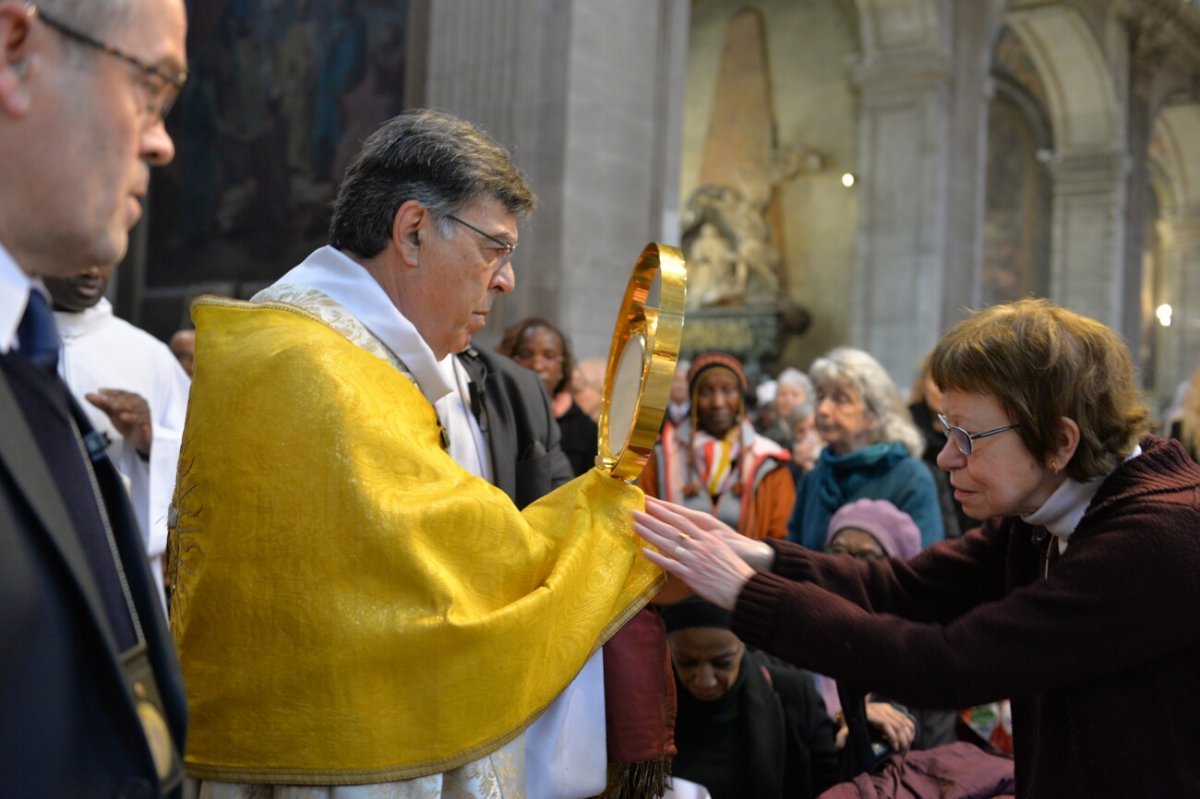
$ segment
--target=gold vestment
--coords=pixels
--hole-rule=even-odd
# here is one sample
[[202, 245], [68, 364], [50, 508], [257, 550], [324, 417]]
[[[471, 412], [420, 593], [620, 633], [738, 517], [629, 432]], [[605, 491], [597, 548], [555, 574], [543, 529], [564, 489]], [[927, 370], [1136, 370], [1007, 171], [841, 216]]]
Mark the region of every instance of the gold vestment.
[[505, 493], [463, 470], [443, 451], [435, 409], [407, 376], [300, 309], [203, 299], [196, 304], [197, 361], [181, 455], [169, 570], [175, 585], [171, 619], [187, 686], [190, 716], [186, 761], [190, 776], [233, 782], [344, 784], [399, 780], [445, 771], [481, 757], [518, 735], [575, 676], [588, 657], [655, 593], [663, 575], [640, 555], [629, 512], [644, 505], [641, 491], [594, 469], [518, 513]]

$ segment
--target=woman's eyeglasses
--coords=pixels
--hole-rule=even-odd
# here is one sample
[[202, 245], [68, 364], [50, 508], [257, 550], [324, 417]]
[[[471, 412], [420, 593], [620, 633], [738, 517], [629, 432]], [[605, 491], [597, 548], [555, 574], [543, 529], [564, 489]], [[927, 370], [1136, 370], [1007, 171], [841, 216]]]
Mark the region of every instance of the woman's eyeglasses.
[[972, 454], [974, 441], [996, 435], [1018, 427], [1018, 424], [1011, 424], [972, 434], [960, 427], [951, 426], [944, 415], [938, 413], [938, 418], [948, 439], [952, 441], [961, 453], [968, 456]]

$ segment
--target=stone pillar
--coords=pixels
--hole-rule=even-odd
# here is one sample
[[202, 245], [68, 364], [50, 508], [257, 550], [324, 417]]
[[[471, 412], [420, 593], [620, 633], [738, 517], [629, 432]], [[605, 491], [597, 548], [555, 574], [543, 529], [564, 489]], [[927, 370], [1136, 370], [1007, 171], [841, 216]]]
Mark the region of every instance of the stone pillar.
[[954, 17], [954, 66], [950, 161], [949, 166], [946, 244], [939, 323], [942, 330], [960, 320], [966, 308], [976, 308], [980, 305], [983, 250], [983, 224], [986, 211], [986, 191], [989, 115], [995, 89], [991, 77], [993, 51], [1003, 22], [1004, 0], [960, 0], [951, 6]]
[[1122, 331], [1125, 301], [1136, 302], [1137, 294], [1125, 298], [1125, 207], [1129, 158], [1123, 151], [1067, 155], [1054, 158], [1050, 165], [1053, 187], [1052, 259], [1050, 297], [1053, 301]]
[[1162, 270], [1160, 286], [1161, 299], [1172, 306], [1172, 325], [1158, 330], [1155, 393], [1161, 402], [1168, 402], [1177, 384], [1189, 378], [1195, 369], [1200, 348], [1200, 208], [1190, 208], [1182, 215], [1171, 215], [1158, 223]]
[[480, 340], [485, 347], [497, 341], [502, 326], [534, 313], [557, 322], [571, 335], [576, 357], [605, 356], [624, 284], [644, 244], [655, 239], [678, 247], [679, 159], [689, 3], [685, 0], [571, 0], [549, 3], [532, 0], [491, 0], [487, 3], [442, 0], [419, 4], [427, 18], [424, 71], [416, 96], [422, 105], [445, 109], [480, 124], [512, 151], [515, 162], [529, 175], [542, 204], [522, 233], [516, 263], [518, 289], [501, 303]]
[[950, 159], [951, 60], [943, 54], [929, 51], [880, 57], [855, 69], [854, 79], [861, 93], [859, 146], [860, 180], [858, 184], [860, 211], [854, 266], [853, 342], [878, 358], [900, 387], [910, 382], [920, 356], [938, 336], [943, 306], [943, 284], [948, 200], [947, 183]]

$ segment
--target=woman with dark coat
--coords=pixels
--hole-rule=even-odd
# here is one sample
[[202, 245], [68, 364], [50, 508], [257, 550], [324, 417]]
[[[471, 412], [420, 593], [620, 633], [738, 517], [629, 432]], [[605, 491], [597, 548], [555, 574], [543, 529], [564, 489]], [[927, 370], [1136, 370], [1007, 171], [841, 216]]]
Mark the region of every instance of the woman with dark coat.
[[652, 515], [635, 514], [635, 529], [659, 549], [648, 556], [711, 601], [733, 611], [733, 631], [741, 639], [794, 663], [914, 705], [963, 707], [1011, 697], [1018, 797], [1200, 796], [1200, 679], [1200, 617], [1195, 612], [1200, 561], [1200, 470], [1179, 444], [1146, 435], [1149, 421], [1126, 345], [1102, 324], [1041, 300], [1025, 300], [984, 310], [952, 327], [934, 350], [932, 375], [943, 394], [940, 419], [949, 440], [938, 456], [967, 515], [985, 524], [958, 539], [935, 544], [908, 561], [892, 558], [864, 561], [819, 554], [785, 542], [751, 542], [708, 517], [661, 503], [650, 505]]
[[809, 674], [759, 652], [748, 650], [729, 629], [730, 613], [710, 603], [694, 598], [658, 609], [664, 618], [675, 672], [678, 706], [674, 737], [678, 751], [673, 762], [672, 775], [704, 786], [714, 799], [766, 799], [814, 797], [837, 781], [839, 767], [832, 722]]

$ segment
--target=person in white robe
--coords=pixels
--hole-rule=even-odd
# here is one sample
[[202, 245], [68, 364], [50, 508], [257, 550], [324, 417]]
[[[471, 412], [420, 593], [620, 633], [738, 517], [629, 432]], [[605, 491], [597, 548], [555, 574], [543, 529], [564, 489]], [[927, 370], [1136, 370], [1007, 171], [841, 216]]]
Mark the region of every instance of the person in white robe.
[[58, 370], [96, 431], [109, 438], [108, 454], [126, 482], [161, 601], [166, 606], [162, 561], [167, 542], [167, 514], [174, 488], [190, 380], [166, 345], [155, 337], [115, 315], [111, 303], [103, 296], [114, 269], [96, 267], [69, 278], [48, 278], [44, 281], [51, 295], [62, 346]]

